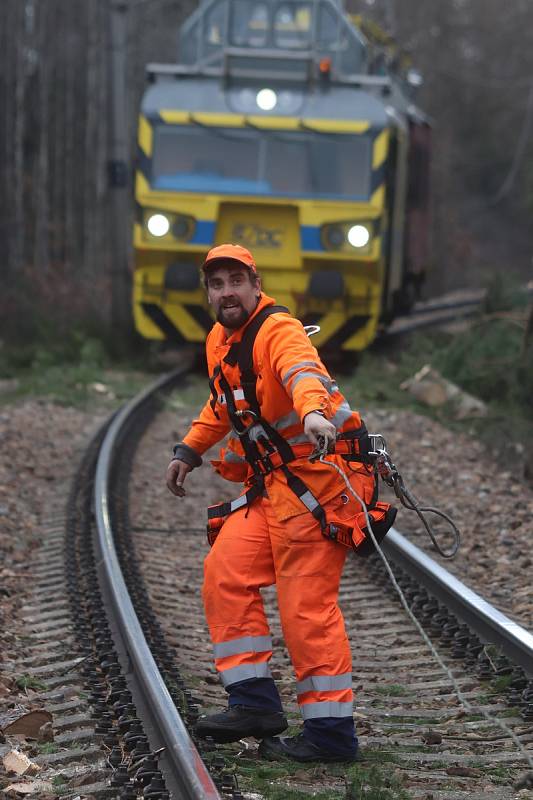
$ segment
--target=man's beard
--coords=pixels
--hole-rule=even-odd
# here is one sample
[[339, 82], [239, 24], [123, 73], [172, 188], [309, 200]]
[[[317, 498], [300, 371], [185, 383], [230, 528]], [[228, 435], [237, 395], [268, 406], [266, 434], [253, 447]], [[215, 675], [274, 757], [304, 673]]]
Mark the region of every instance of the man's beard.
[[226, 328], [230, 330], [236, 330], [244, 325], [250, 317], [251, 312], [248, 312], [242, 305], [239, 314], [228, 321], [225, 319], [224, 314], [225, 309], [220, 306], [217, 316], [217, 321]]

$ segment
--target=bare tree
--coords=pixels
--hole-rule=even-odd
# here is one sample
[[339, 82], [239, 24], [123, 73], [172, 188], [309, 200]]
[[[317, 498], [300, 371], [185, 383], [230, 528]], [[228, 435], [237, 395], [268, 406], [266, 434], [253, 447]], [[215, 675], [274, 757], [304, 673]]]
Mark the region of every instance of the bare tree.
[[49, 181], [50, 175], [49, 164], [49, 77], [51, 64], [48, 49], [48, 22], [49, 6], [45, 3], [41, 3], [38, 8], [37, 28], [38, 32], [38, 93], [39, 135], [38, 156], [36, 163], [33, 191], [36, 208], [35, 216], [34, 263], [37, 269], [46, 270], [49, 265]]

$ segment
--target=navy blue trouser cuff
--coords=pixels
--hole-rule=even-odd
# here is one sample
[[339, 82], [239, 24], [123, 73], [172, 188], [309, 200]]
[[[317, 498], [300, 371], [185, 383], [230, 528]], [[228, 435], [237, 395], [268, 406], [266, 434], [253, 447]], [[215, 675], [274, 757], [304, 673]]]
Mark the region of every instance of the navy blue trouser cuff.
[[325, 718], [309, 719], [304, 721], [304, 737], [321, 749], [340, 755], [352, 756], [356, 754], [358, 746], [358, 742], [355, 732], [354, 722], [352, 717], [333, 718]]
[[225, 687], [229, 695], [229, 706], [240, 705], [259, 708], [275, 712], [282, 711], [282, 703], [276, 686], [272, 678], [252, 678], [247, 680], [242, 681], [231, 684]]

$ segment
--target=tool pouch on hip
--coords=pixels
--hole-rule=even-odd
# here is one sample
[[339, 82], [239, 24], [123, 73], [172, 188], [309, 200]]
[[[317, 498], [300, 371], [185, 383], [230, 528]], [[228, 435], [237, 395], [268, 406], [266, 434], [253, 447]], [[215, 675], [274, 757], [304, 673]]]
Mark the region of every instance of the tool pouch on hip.
[[221, 503], [213, 506], [208, 507], [207, 538], [209, 545], [212, 547], [221, 529], [228, 518], [230, 514], [218, 515], [217, 514], [221, 507]]
[[[323, 535], [351, 549], [360, 557], [366, 557], [375, 551], [375, 547], [367, 527], [366, 515], [361, 511], [349, 519], [340, 519], [334, 514], [328, 516], [329, 520]], [[393, 524], [398, 510], [387, 503], [376, 502], [373, 508], [368, 510], [373, 534], [379, 545]]]

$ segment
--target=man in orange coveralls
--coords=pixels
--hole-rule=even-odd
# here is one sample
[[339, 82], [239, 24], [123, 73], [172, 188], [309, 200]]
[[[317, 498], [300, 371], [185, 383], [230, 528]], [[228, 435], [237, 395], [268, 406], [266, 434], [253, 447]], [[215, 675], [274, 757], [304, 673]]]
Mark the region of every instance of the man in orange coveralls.
[[[206, 560], [203, 598], [218, 672], [229, 696], [228, 710], [199, 718], [197, 734], [227, 743], [250, 735], [262, 739], [258, 752], [269, 759], [288, 757], [297, 761], [349, 761], [355, 758], [357, 746], [353, 720], [352, 668], [350, 648], [337, 598], [341, 574], [348, 548], [331, 538], [344, 521], [352, 527], [358, 514], [362, 523], [353, 534], [355, 543], [364, 539], [364, 515], [336, 470], [308, 457], [318, 445], [341, 446], [353, 453], [367, 434], [358, 414], [352, 411], [320, 359], [301, 323], [262, 292], [254, 260], [246, 248], [230, 244], [213, 247], [203, 264], [205, 287], [218, 321], [207, 336], [206, 350], [212, 395], [182, 442], [176, 445], [167, 472], [167, 486], [173, 494], [182, 498], [187, 474], [202, 463], [201, 455], [229, 433], [229, 440], [218, 461], [211, 462], [222, 476], [245, 484], [245, 492], [236, 500], [214, 509], [220, 529]], [[273, 646], [259, 588], [276, 583], [282, 629], [296, 675], [297, 700], [304, 720], [302, 733], [293, 737], [275, 737], [288, 726], [269, 666]], [[371, 466], [360, 459], [345, 459], [336, 452], [326, 458], [349, 473], [352, 486], [371, 508], [376, 523], [388, 516], [384, 504], [373, 505], [374, 483]], [[242, 362], [245, 332], [250, 330], [260, 322], [248, 344], [251, 372]]]

